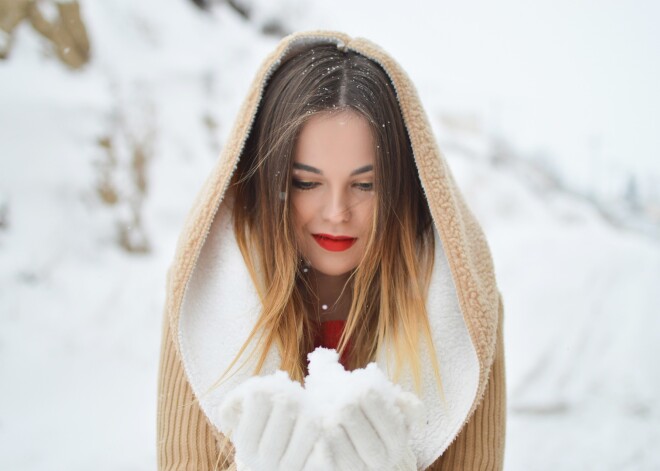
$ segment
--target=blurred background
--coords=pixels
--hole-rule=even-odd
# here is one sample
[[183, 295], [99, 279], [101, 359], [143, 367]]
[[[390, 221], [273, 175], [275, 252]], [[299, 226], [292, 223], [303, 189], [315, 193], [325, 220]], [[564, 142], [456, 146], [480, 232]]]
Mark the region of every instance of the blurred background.
[[489, 239], [504, 300], [508, 406], [505, 470], [658, 470], [660, 461], [660, 295], [660, 3], [652, 1], [406, 1], [376, 0], [319, 2], [296, 0], [0, 0], [0, 470], [152, 470], [156, 468], [156, 388], [165, 277], [185, 215], [220, 151], [259, 63], [284, 35], [297, 30], [334, 29], [376, 41], [402, 65], [416, 85], [445, 157]]

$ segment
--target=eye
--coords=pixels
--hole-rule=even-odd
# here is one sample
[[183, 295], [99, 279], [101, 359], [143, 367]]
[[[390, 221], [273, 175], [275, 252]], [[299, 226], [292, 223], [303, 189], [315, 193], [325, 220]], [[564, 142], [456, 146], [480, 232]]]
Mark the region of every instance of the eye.
[[301, 190], [309, 190], [317, 186], [318, 184], [319, 183], [299, 180], [297, 179], [293, 179], [292, 182], [293, 186]]
[[356, 183], [355, 186], [362, 191], [369, 191], [373, 190], [373, 183]]

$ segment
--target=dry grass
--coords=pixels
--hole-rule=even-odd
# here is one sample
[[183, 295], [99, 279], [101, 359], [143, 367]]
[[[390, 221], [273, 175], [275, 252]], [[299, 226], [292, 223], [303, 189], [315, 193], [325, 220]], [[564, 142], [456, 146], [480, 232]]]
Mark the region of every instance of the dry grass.
[[144, 224], [143, 210], [148, 191], [148, 167], [153, 158], [155, 136], [152, 106], [143, 104], [130, 108], [118, 108], [112, 116], [109, 132], [99, 137], [96, 142], [101, 155], [96, 164], [97, 177], [94, 189], [101, 203], [117, 214], [115, 224], [116, 230], [115, 239], [119, 247], [129, 253], [149, 253], [151, 248]]

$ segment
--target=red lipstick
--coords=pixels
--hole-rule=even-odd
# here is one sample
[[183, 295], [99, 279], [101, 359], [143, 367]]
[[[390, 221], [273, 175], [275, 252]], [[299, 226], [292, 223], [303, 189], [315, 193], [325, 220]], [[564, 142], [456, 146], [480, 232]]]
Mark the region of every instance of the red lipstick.
[[354, 244], [357, 238], [345, 236], [335, 236], [328, 234], [312, 234], [317, 243], [323, 248], [327, 250], [335, 252], [347, 250], [349, 248]]

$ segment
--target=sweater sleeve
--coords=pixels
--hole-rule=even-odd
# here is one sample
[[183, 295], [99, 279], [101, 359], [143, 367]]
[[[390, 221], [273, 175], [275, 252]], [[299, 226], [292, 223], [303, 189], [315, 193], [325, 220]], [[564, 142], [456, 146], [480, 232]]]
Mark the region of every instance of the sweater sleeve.
[[163, 322], [158, 387], [157, 428], [157, 459], [159, 471], [185, 470], [206, 471], [223, 470], [232, 471], [236, 469], [233, 458], [233, 450], [229, 450], [227, 464], [223, 465], [225, 455], [220, 452], [219, 442], [223, 437], [221, 433], [213, 428], [199, 406], [186, 377], [170, 331], [168, 319], [166, 317]]
[[484, 397], [482, 401], [455, 440], [447, 449], [427, 470], [432, 471], [457, 471], [461, 470], [480, 471], [498, 471], [503, 469], [506, 425], [506, 398], [505, 361], [503, 339], [503, 304], [501, 294], [499, 300], [499, 318], [497, 330], [496, 351]]

